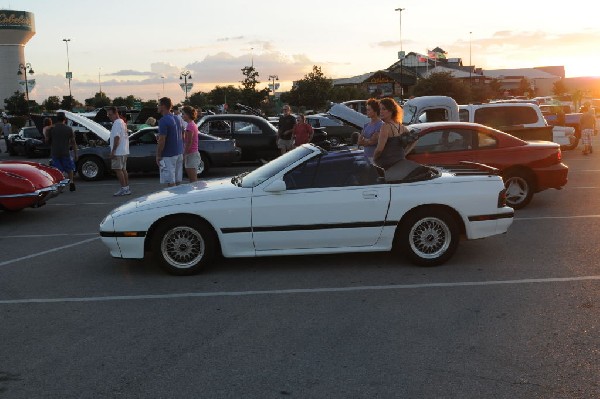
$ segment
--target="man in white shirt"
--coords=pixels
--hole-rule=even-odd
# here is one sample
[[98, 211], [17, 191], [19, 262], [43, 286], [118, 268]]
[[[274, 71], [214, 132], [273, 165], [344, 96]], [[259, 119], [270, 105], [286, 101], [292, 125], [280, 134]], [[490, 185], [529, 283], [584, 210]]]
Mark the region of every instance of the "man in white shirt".
[[108, 108], [107, 113], [109, 118], [113, 123], [110, 138], [111, 152], [110, 156], [111, 162], [111, 168], [117, 176], [121, 187], [113, 196], [121, 196], [130, 195], [131, 193], [128, 180], [128, 174], [126, 169], [127, 157], [129, 154], [129, 140], [126, 123], [119, 117], [119, 114], [117, 108], [113, 106]]

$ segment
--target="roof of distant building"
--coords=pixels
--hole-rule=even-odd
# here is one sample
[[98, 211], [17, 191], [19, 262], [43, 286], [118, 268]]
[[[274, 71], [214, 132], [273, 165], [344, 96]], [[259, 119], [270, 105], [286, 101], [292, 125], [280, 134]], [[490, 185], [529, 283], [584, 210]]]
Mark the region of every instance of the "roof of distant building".
[[522, 77], [529, 79], [546, 79], [557, 78], [558, 76], [549, 73], [538, 69], [532, 68], [519, 68], [515, 69], [503, 69], [487, 70], [483, 70], [483, 75], [495, 78]]
[[459, 69], [454, 68], [450, 68], [443, 66], [436, 66], [421, 74], [423, 77], [427, 77], [434, 73], [450, 73], [452, 77], [457, 78], [462, 78], [479, 77], [483, 76], [473, 73], [469, 73], [468, 70], [466, 71]]

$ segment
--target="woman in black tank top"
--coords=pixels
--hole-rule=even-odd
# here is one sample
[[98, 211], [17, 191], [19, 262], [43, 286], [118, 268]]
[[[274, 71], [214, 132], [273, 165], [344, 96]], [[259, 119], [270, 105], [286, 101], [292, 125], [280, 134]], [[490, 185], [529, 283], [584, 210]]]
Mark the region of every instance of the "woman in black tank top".
[[385, 98], [380, 101], [380, 114], [384, 124], [381, 129], [377, 146], [374, 154], [373, 163], [378, 166], [387, 169], [401, 160], [405, 159], [405, 151], [401, 144], [402, 142], [401, 136], [409, 131], [401, 122], [403, 113], [402, 109], [393, 98]]

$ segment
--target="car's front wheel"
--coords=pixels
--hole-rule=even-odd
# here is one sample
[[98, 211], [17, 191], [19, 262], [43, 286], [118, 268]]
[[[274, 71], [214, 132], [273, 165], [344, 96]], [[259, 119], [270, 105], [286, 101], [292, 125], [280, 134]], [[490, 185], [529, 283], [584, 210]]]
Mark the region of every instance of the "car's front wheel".
[[530, 203], [534, 193], [533, 180], [530, 174], [524, 171], [522, 172], [517, 171], [507, 173], [504, 177], [504, 182], [506, 190], [506, 199], [507, 205], [515, 209], [521, 209]]
[[430, 208], [418, 210], [408, 215], [399, 227], [399, 233], [396, 239], [399, 240], [397, 243], [401, 253], [413, 263], [422, 266], [435, 266], [443, 264], [452, 257], [458, 246], [460, 235], [460, 231], [459, 224], [451, 213], [443, 209]]
[[209, 227], [202, 223], [191, 221], [185, 217], [175, 217], [167, 220], [159, 225], [153, 236], [152, 247], [155, 257], [162, 268], [170, 274], [179, 275], [190, 275], [198, 273], [215, 255], [216, 240], [214, 234]]
[[77, 167], [77, 171], [79, 175], [83, 180], [88, 181], [95, 181], [100, 180], [104, 177], [105, 169], [104, 164], [102, 160], [96, 157], [82, 157], [78, 162]]

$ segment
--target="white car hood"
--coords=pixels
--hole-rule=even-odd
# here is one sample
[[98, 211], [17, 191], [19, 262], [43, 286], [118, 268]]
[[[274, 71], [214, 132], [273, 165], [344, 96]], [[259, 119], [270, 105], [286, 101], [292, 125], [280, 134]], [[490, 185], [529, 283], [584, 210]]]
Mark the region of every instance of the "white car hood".
[[149, 209], [165, 207], [176, 207], [185, 204], [212, 201], [217, 201], [235, 198], [245, 197], [251, 194], [252, 189], [239, 187], [231, 183], [231, 178], [210, 181], [199, 181], [191, 184], [187, 184], [159, 191], [134, 199], [112, 211], [111, 215], [116, 216]]
[[110, 131], [103, 126], [96, 122], [86, 117], [81, 114], [77, 114], [69, 111], [64, 110], [60, 110], [56, 112], [63, 112], [68, 119], [81, 125], [88, 129], [97, 135], [98, 137], [107, 142], [109, 142], [110, 136]]
[[335, 104], [329, 109], [328, 113], [361, 130], [370, 120], [367, 116], [343, 104]]

